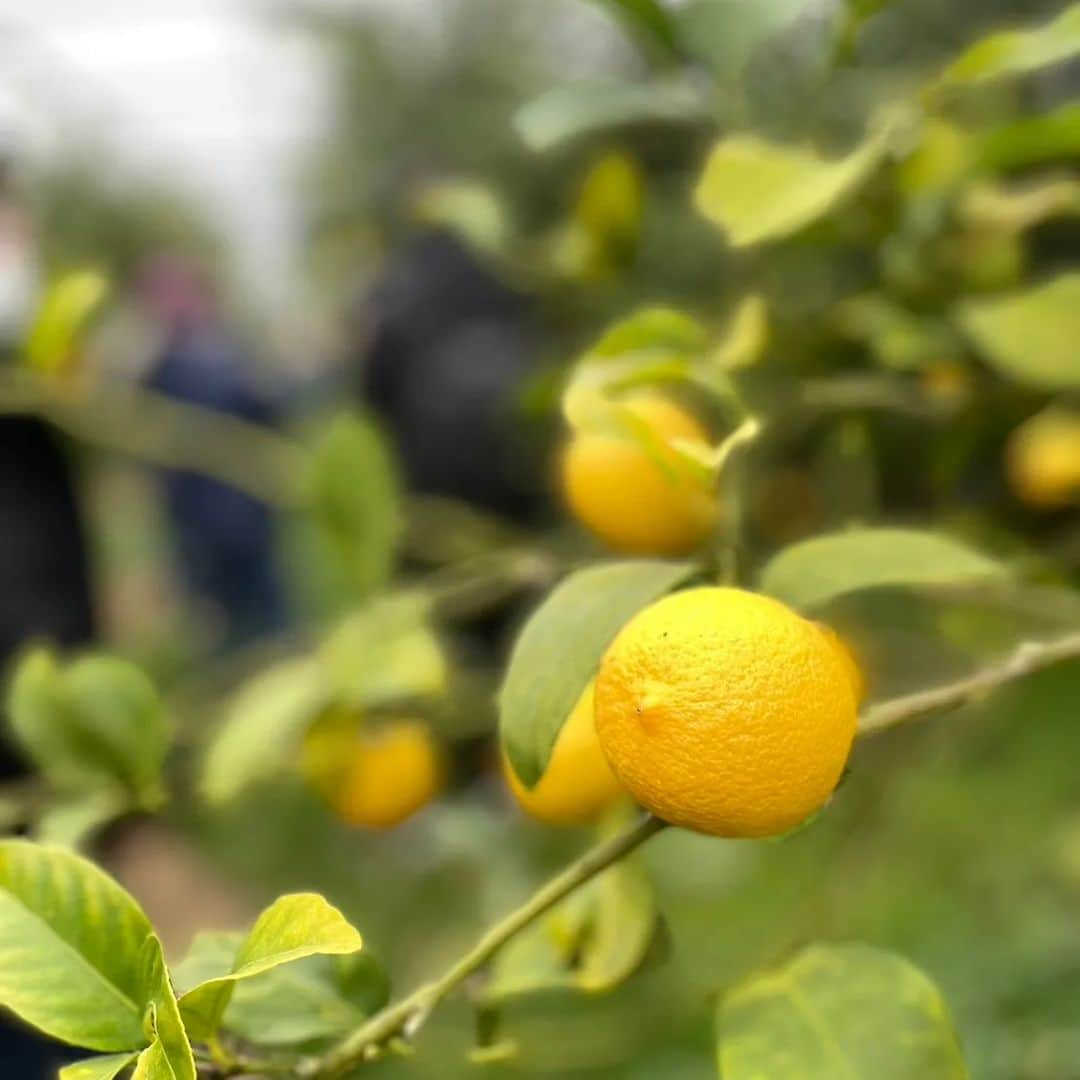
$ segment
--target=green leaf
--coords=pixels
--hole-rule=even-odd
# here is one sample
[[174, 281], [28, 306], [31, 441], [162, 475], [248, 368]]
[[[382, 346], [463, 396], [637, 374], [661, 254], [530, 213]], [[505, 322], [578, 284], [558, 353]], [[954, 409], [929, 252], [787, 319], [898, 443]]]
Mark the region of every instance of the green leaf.
[[280, 897], [258, 917], [252, 929], [237, 950], [230, 968], [227, 972], [203, 982], [184, 994], [179, 1003], [186, 1027], [194, 1038], [205, 1041], [215, 1036], [230, 1000], [235, 982], [253, 977], [280, 965], [318, 954], [344, 954], [358, 951], [362, 946], [361, 937], [339, 911], [318, 894], [302, 893]]
[[532, 786], [542, 776], [561, 727], [589, 681], [593, 678], [605, 649], [623, 624], [646, 604], [670, 591], [694, 572], [693, 564], [646, 560], [603, 563], [573, 573], [556, 587], [525, 625], [514, 646], [499, 697], [501, 740], [511, 763], [523, 783]]
[[310, 722], [331, 697], [323, 670], [316, 661], [304, 658], [286, 661], [260, 673], [243, 685], [227, 704], [224, 721], [208, 751], [201, 783], [203, 793], [210, 802], [219, 803], [229, 800], [254, 783], [269, 779], [288, 767]]
[[1063, 61], [1080, 54], [1080, 4], [1073, 4], [1049, 23], [1027, 30], [1012, 30], [994, 34], [974, 44], [957, 58], [944, 72], [943, 79], [949, 83], [971, 83], [1020, 74]]
[[981, 165], [992, 171], [1022, 169], [1034, 164], [1080, 156], [1080, 105], [1066, 104], [1052, 111], [1024, 117], [991, 128], [979, 135], [978, 142], [978, 158]]
[[958, 584], [1004, 577], [1006, 571], [1000, 564], [952, 539], [933, 533], [909, 529], [877, 527], [845, 530], [800, 541], [777, 553], [763, 569], [760, 582], [761, 590], [795, 606], [805, 608], [821, 606], [833, 598], [860, 590], [885, 586], [917, 586]]
[[153, 685], [139, 669], [124, 660], [98, 655], [84, 657], [62, 667], [46, 649], [27, 654], [16, 670], [9, 695], [9, 711], [14, 735], [50, 783], [60, 791], [83, 792], [109, 787], [125, 789], [137, 803], [155, 804], [160, 796], [160, 775], [168, 744], [168, 734], [162, 707]]
[[90, 862], [66, 850], [41, 846], [20, 840], [0, 840], [0, 1003], [50, 1036], [72, 1044], [102, 1051], [136, 1050], [146, 1045], [143, 1017], [150, 999], [145, 975], [145, 949], [153, 934], [151, 925], [136, 903], [122, 888]]
[[645, 48], [662, 58], [677, 58], [681, 52], [677, 27], [672, 17], [659, 0], [593, 0], [598, 4], [610, 10], [627, 28]]
[[80, 798], [55, 804], [48, 807], [37, 821], [33, 830], [33, 839], [40, 843], [75, 848], [81, 847], [101, 829], [129, 809], [126, 803], [112, 792], [106, 791], [92, 793]]
[[427, 624], [429, 605], [424, 595], [402, 593], [374, 601], [342, 621], [321, 646], [319, 656], [325, 674], [337, 696], [357, 705], [370, 707], [435, 695], [445, 688], [447, 673], [446, 659], [438, 640]]
[[573, 139], [595, 132], [634, 124], [655, 123], [691, 123], [705, 119], [709, 114], [708, 104], [698, 87], [682, 79], [669, 79], [648, 84], [621, 83], [608, 81], [577, 82], [553, 87], [520, 108], [513, 119], [515, 131], [533, 152], [549, 151]]
[[691, 0], [677, 8], [678, 25], [688, 49], [707, 63], [714, 73], [723, 80], [740, 76], [758, 47], [774, 35], [790, 27], [797, 17], [810, 6], [810, 0]]
[[27, 338], [25, 360], [30, 367], [41, 372], [53, 372], [65, 368], [76, 358], [78, 346], [91, 318], [100, 307], [109, 292], [109, 281], [103, 274], [88, 270], [70, 272], [52, 284], [40, 304]]
[[697, 320], [683, 312], [669, 307], [655, 306], [640, 309], [612, 324], [582, 358], [584, 363], [617, 359], [653, 359], [697, 354], [704, 349], [707, 339], [704, 328]]
[[346, 412], [330, 421], [313, 448], [306, 487], [308, 507], [325, 551], [353, 598], [365, 596], [386, 583], [392, 571], [400, 528], [400, 483], [395, 464], [383, 437], [372, 421], [360, 414]]
[[725, 231], [729, 243], [740, 248], [793, 234], [832, 211], [868, 179], [886, 153], [893, 129], [884, 123], [847, 156], [836, 160], [823, 158], [811, 150], [771, 143], [752, 135], [732, 135], [720, 141], [711, 152], [694, 195], [698, 211]]
[[753, 976], [727, 994], [719, 1011], [719, 1070], [724, 1080], [945, 1080], [966, 1080], [968, 1074], [942, 995], [924, 973], [896, 954], [862, 945], [810, 946], [781, 968]]
[[[362, 952], [335, 956], [315, 955], [283, 965], [237, 983], [221, 1024], [230, 1033], [265, 1046], [287, 1046], [343, 1035], [387, 1003], [390, 987], [384, 971], [368, 951]], [[182, 995], [204, 982], [221, 977], [229, 972], [245, 936], [241, 933], [206, 933], [197, 935], [185, 959], [173, 971], [173, 982]]]
[[313, 1040], [340, 1037], [356, 1027], [388, 1002], [389, 983], [380, 965], [366, 951], [342, 957], [313, 957], [275, 969], [257, 978], [238, 984], [225, 1018], [225, 1028], [241, 1037], [268, 1046], [297, 1044]]
[[234, 983], [307, 956], [354, 953], [362, 947], [361, 937], [339, 910], [317, 893], [303, 892], [279, 897], [255, 921], [255, 925], [237, 950], [229, 970], [190, 989], [180, 1000], [180, 1011], [191, 1037], [204, 1041], [214, 1037], [229, 1004]]
[[553, 911], [507, 945], [497, 956], [483, 994], [484, 1006], [493, 1006], [522, 995], [559, 989], [572, 989], [590, 993], [607, 993], [633, 975], [642, 965], [655, 938], [660, 922], [651, 886], [639, 860], [628, 857], [555, 907]]
[[121, 1053], [119, 1054], [100, 1056], [73, 1063], [60, 1069], [59, 1080], [113, 1080], [122, 1071], [136, 1060], [136, 1053]]
[[1080, 361], [1075, 345], [1080, 338], [1080, 273], [1069, 273], [1028, 290], [968, 303], [960, 307], [957, 314], [959, 323], [988, 362], [1005, 375], [1039, 389], [1052, 390], [1080, 387]]
[[139, 1057], [133, 1078], [144, 1077], [148, 1080], [197, 1080], [194, 1059], [180, 1011], [167, 971], [160, 941], [152, 934], [144, 945], [143, 990], [150, 1003], [147, 1012], [147, 1025], [152, 1041]]

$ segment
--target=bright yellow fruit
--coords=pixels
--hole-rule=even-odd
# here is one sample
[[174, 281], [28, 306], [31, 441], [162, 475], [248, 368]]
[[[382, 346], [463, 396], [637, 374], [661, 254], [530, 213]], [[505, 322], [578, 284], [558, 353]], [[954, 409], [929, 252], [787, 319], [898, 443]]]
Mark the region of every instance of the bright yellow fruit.
[[640, 804], [665, 821], [700, 832], [728, 837], [760, 837], [788, 831], [826, 803], [840, 778], [855, 734], [857, 704], [849, 664], [818, 627], [774, 599], [732, 588], [700, 587], [667, 596], [636, 615], [618, 634], [602, 661], [596, 688], [596, 723], [601, 745], [617, 777]]
[[822, 623], [816, 623], [817, 627], [839, 653], [846, 666], [855, 697], [857, 706], [861, 705], [865, 699], [867, 689], [865, 676], [854, 652], [846, 640], [831, 627]]
[[709, 442], [708, 433], [695, 417], [662, 395], [644, 392], [624, 399], [621, 404], [646, 427], [660, 445], [656, 454], [651, 454], [629, 436], [583, 432], [573, 436], [561, 460], [563, 487], [572, 512], [590, 530], [615, 549], [630, 553], [671, 555], [684, 554], [702, 545], [713, 531], [717, 517], [716, 496], [686, 466], [672, 446], [678, 441]]
[[594, 719], [594, 683], [589, 683], [559, 733], [546, 770], [537, 784], [531, 789], [526, 788], [518, 778], [508, 760], [503, 755], [503, 771], [509, 788], [526, 812], [541, 821], [555, 825], [575, 825], [591, 823], [626, 794], [609, 767], [597, 737]]
[[340, 723], [330, 723], [316, 728], [305, 747], [305, 771], [342, 820], [352, 825], [383, 829], [395, 826], [422, 808], [436, 796], [441, 786], [443, 770], [441, 756], [425, 724], [416, 720], [396, 720], [370, 728], [354, 723], [350, 731], [344, 734]]
[[1006, 447], [1006, 470], [1011, 486], [1019, 498], [1033, 506], [1047, 508], [1066, 506], [1080, 497], [1080, 413], [1061, 408], [1050, 408], [1032, 417], [1013, 432]]

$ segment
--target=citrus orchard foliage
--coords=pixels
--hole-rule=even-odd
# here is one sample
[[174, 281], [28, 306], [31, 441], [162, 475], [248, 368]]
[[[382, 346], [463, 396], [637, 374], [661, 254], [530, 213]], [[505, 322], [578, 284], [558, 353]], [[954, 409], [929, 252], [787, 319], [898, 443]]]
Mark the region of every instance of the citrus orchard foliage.
[[[497, 694], [501, 754], [512, 795], [541, 822], [593, 828], [599, 842], [486, 933], [444, 973], [390, 1003], [387, 976], [341, 913], [315, 893], [284, 895], [244, 933], [203, 934], [170, 970], [153, 927], [132, 898], [100, 870], [59, 845], [0, 841], [0, 1002], [45, 1031], [101, 1055], [64, 1071], [65, 1080], [105, 1080], [132, 1068], [141, 1080], [262, 1075], [328, 1080], [404, 1050], [446, 996], [467, 989], [476, 1012], [479, 1062], [516, 1052], [504, 1005], [540, 992], [606, 993], [657, 961], [661, 907], [636, 849], [669, 825], [710, 836], [757, 838], [790, 832], [830, 807], [854, 741], [958, 705], [1080, 653], [1080, 620], [1066, 511], [1076, 503], [1077, 275], [1038, 243], [1037, 229], [1077, 210], [1077, 181], [1056, 171], [1080, 146], [1075, 105], [1029, 116], [1020, 93], [1007, 120], [985, 119], [978, 100], [1080, 53], [1076, 4], [1051, 20], [979, 40], [923, 80], [918, 93], [876, 108], [855, 144], [826, 151], [743, 131], [719, 138], [687, 197], [727, 251], [748, 253], [726, 317], [653, 304], [618, 319], [575, 363], [564, 381], [562, 483], [571, 511], [600, 543], [635, 558], [534, 550], [520, 534], [459, 510], [447, 537], [417, 523], [375, 428], [346, 416], [274, 453], [286, 476], [275, 496], [294, 513], [341, 617], [273, 663], [234, 682], [198, 761], [194, 794], [212, 814], [266, 783], [301, 777], [345, 823], [388, 829], [416, 812], [439, 813], [443, 739], [476, 703], [446, 641], [452, 621], [540, 583], [552, 586], [519, 631]], [[834, 1080], [838, 1077], [950, 1080], [968, 1075], [960, 1043], [939, 989], [907, 960], [871, 945], [814, 944], [725, 988], [717, 1011], [716, 1058], [724, 1080]], [[167, 786], [170, 729], [158, 692], [132, 664], [103, 656], [64, 661], [32, 651], [17, 668], [7, 703], [13, 734], [39, 767], [47, 798], [25, 816], [35, 835], [72, 845], [122, 814], [158, 810]], [[523, 109], [518, 126], [535, 147], [633, 123], [698, 123], [711, 113], [694, 78], [686, 31], [704, 5], [610, 1], [657, 66], [654, 84], [559, 91]], [[649, 211], [633, 161], [609, 155], [590, 174], [557, 272], [578, 282], [612, 281], [631, 258]], [[949, 682], [909, 670], [901, 692], [880, 690], [883, 658], [838, 619], [861, 600], [887, 591], [941, 602], [941, 640], [967, 663]], [[978, 592], [1009, 615], [1007, 639], [994, 656], [964, 652], [972, 627], [948, 619], [944, 599]], [[427, 579], [394, 581], [395, 561], [419, 531], [436, 570]], [[760, 3], [746, 32], [758, 44], [792, 24], [794, 5]], [[989, 445], [997, 493], [982, 505], [957, 478], [970, 458], [984, 468]], [[768, 492], [807, 520], [794, 539], [776, 533]], [[850, 38], [886, 4], [850, 4], [839, 21]], [[730, 41], [714, 60], [717, 86], [748, 61]], [[880, 476], [901, 421], [913, 463]], [[45, 414], [69, 417], [76, 402], [32, 382]], [[965, 436], [939, 456], [921, 453], [954, 421]], [[929, 507], [926, 524], [890, 521], [892, 505]], [[978, 512], [966, 518], [947, 512], [958, 491]], [[1050, 535], [1060, 545], [1033, 552], [1024, 539]], [[252, 473], [247, 484], [271, 491], [270, 473]], [[790, 280], [811, 291], [793, 304]]]

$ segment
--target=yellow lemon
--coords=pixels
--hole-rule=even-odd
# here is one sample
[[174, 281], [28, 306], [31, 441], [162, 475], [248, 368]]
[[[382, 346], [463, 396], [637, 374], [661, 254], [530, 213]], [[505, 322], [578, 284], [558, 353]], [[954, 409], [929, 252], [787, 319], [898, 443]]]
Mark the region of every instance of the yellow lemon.
[[594, 683], [589, 683], [559, 733], [546, 770], [537, 784], [531, 789], [526, 788], [518, 778], [507, 758], [503, 755], [503, 772], [510, 790], [527, 813], [539, 820], [554, 825], [589, 824], [626, 794], [610, 769], [597, 737], [594, 719]]
[[1068, 505], [1080, 496], [1080, 413], [1062, 408], [1050, 408], [1032, 417], [1013, 432], [1006, 446], [1006, 470], [1011, 486], [1018, 497], [1030, 505], [1043, 508], [1054, 508]]
[[621, 404], [641, 423], [658, 443], [657, 452], [652, 454], [628, 436], [582, 432], [571, 438], [562, 458], [562, 483], [571, 511], [589, 530], [615, 549], [629, 553], [673, 555], [689, 552], [706, 542], [717, 521], [716, 495], [681, 461], [674, 445], [679, 441], [709, 443], [707, 430], [687, 411], [661, 395], [644, 392], [625, 399]]
[[861, 705], [865, 699], [867, 689], [865, 676], [856, 656], [853, 650], [846, 640], [831, 627], [822, 623], [816, 623], [817, 627], [838, 652], [845, 664], [855, 696], [857, 706]]
[[700, 832], [729, 837], [758, 837], [786, 832], [825, 804], [840, 779], [855, 733], [857, 704], [849, 664], [817, 626], [774, 599], [732, 588], [700, 587], [669, 595], [640, 612], [620, 631], [603, 658], [596, 687], [596, 723], [601, 745], [617, 777], [640, 804], [665, 821]]
[[305, 745], [305, 771], [341, 819], [350, 824], [378, 829], [390, 828], [405, 820], [431, 801], [440, 790], [443, 772], [441, 756], [425, 724], [417, 720], [395, 720], [369, 728], [357, 724], [354, 718], [349, 733], [343, 733], [343, 723], [335, 722], [317, 726]]

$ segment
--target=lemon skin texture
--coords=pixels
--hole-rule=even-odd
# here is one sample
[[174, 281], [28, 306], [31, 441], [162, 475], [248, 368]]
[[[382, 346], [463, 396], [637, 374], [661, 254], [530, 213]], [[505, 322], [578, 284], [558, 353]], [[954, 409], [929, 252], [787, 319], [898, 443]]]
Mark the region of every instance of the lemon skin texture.
[[855, 734], [857, 703], [849, 664], [818, 626], [772, 598], [732, 588], [700, 587], [669, 595], [640, 612], [621, 629], [602, 660], [596, 688], [596, 723], [601, 745], [617, 777], [642, 806], [666, 822], [700, 832], [725, 837], [762, 837], [789, 831], [826, 803], [840, 778]]
[[594, 683], [590, 683], [569, 715], [558, 736], [545, 772], [533, 789], [525, 788], [504, 753], [502, 761], [505, 779], [515, 799], [530, 816], [548, 824], [560, 826], [586, 825], [595, 822], [610, 808], [627, 797], [625, 790], [615, 777], [600, 746], [594, 719]]
[[644, 425], [660, 445], [652, 454], [627, 435], [585, 432], [574, 435], [564, 451], [561, 464], [562, 485], [570, 511], [589, 530], [612, 549], [631, 554], [680, 555], [701, 547], [715, 530], [718, 513], [716, 494], [688, 469], [672, 446], [678, 441], [709, 443], [709, 434], [694, 416], [662, 395], [644, 392], [623, 400], [620, 404]]

